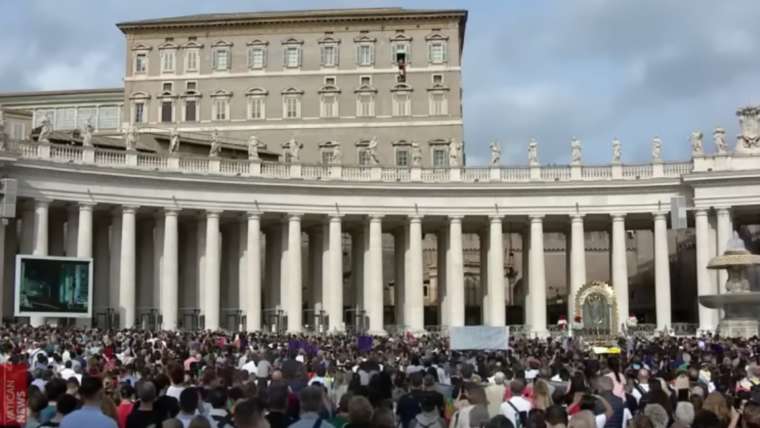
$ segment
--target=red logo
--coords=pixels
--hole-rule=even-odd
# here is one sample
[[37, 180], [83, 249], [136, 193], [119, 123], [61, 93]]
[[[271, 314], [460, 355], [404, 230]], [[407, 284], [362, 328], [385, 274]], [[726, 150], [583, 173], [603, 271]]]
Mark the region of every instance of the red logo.
[[25, 364], [2, 364], [0, 367], [0, 386], [2, 389], [2, 394], [0, 394], [0, 426], [22, 426], [26, 423], [28, 403], [27, 402], [27, 368]]

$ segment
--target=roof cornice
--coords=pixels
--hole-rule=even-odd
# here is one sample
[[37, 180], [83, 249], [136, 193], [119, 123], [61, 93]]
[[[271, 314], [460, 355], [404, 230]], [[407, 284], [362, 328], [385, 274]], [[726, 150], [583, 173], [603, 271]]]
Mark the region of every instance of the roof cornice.
[[122, 22], [115, 25], [125, 34], [134, 31], [145, 30], [208, 27], [223, 27], [273, 24], [304, 23], [334, 23], [357, 22], [372, 22], [396, 20], [406, 20], [455, 19], [460, 20], [460, 25], [465, 26], [468, 11], [462, 9], [442, 10], [415, 10], [378, 8], [380, 9], [350, 9], [330, 11], [302, 11], [249, 14], [223, 14], [197, 15], [182, 17]]

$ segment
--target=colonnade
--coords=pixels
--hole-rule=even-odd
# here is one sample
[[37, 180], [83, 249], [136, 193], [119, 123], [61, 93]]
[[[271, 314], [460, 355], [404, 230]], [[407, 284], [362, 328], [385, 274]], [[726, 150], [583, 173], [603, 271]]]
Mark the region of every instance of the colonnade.
[[[287, 316], [286, 331], [299, 332], [312, 320], [304, 318], [304, 302], [309, 301], [326, 314], [330, 331], [343, 331], [346, 308], [360, 309], [367, 315], [369, 333], [384, 333], [383, 232], [395, 234], [396, 315], [407, 331], [424, 331], [423, 244], [428, 218], [435, 218], [426, 230], [438, 236], [440, 323], [445, 326], [465, 325], [465, 296], [463, 239], [464, 233], [480, 233], [483, 305], [483, 325], [506, 325], [504, 225], [523, 233], [523, 249], [528, 256], [523, 277], [526, 282], [525, 323], [534, 334], [547, 335], [547, 292], [544, 240], [545, 216], [533, 214], [518, 218], [493, 215], [487, 219], [458, 215], [404, 216], [277, 213], [182, 210], [177, 208], [149, 209], [156, 219], [154, 256], [157, 282], [154, 303], [162, 316], [162, 328], [175, 330], [180, 324], [180, 297], [188, 286], [180, 283], [181, 263], [197, 263], [197, 308], [204, 317], [207, 330], [225, 326], [222, 314], [222, 270], [228, 265], [223, 263], [220, 221], [236, 221], [239, 240], [238, 287], [235, 302], [245, 316], [245, 328], [252, 331], [263, 329], [266, 311], [278, 306]], [[137, 309], [138, 231], [137, 222], [141, 207], [127, 205], [115, 207], [84, 202], [75, 204], [67, 203], [66, 245], [79, 257], [95, 257], [95, 263], [108, 263], [110, 284], [96, 283], [96, 293], [108, 291], [107, 304], [118, 309], [122, 328], [139, 325]], [[718, 277], [706, 269], [708, 259], [724, 250], [733, 230], [730, 207], [714, 210], [698, 209], [694, 212], [698, 295], [720, 292]], [[655, 212], [650, 215], [654, 236], [655, 304], [658, 329], [672, 325], [667, 212]], [[609, 219], [611, 282], [617, 297], [618, 320], [623, 323], [628, 317], [628, 270], [626, 256], [626, 215], [619, 213], [592, 215]], [[585, 213], [565, 215], [568, 245], [568, 315], [575, 312], [573, 295], [590, 279], [586, 276]], [[39, 199], [21, 209], [21, 252], [47, 256], [53, 234], [49, 226], [50, 201]], [[197, 219], [197, 259], [181, 258], [180, 218]], [[107, 241], [109, 262], [100, 251], [94, 255], [94, 214], [104, 212], [106, 207], [111, 214], [110, 226], [96, 236]], [[344, 296], [344, 232], [351, 240], [349, 295]], [[702, 330], [717, 326], [717, 312], [699, 306], [699, 320]], [[302, 254], [303, 233], [309, 234], [308, 258]], [[303, 283], [311, 283], [311, 295], [303, 296]], [[30, 322], [37, 325], [45, 321], [34, 317]]]

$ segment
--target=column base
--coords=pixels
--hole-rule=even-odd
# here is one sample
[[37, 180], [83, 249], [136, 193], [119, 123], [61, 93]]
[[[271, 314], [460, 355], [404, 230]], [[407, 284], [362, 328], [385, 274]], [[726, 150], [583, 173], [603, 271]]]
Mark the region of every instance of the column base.
[[377, 336], [387, 336], [388, 334], [386, 330], [382, 329], [378, 330], [371, 330], [367, 331], [366, 335]]
[[759, 334], [760, 332], [760, 322], [757, 320], [734, 319], [734, 320], [724, 319], [719, 322], [718, 331], [721, 337], [735, 338], [738, 337], [748, 339]]

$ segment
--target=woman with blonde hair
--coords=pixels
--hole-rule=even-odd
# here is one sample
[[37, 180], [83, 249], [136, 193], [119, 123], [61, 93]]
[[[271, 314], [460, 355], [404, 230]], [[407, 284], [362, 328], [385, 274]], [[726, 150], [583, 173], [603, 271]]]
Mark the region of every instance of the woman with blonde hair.
[[545, 410], [553, 404], [550, 388], [548, 382], [540, 378], [534, 385], [533, 392], [533, 408], [536, 409]]
[[721, 425], [716, 428], [722, 428], [727, 427], [731, 419], [731, 411], [725, 398], [721, 393], [713, 392], [708, 394], [703, 403], [702, 409], [709, 411], [716, 415], [720, 421]]

